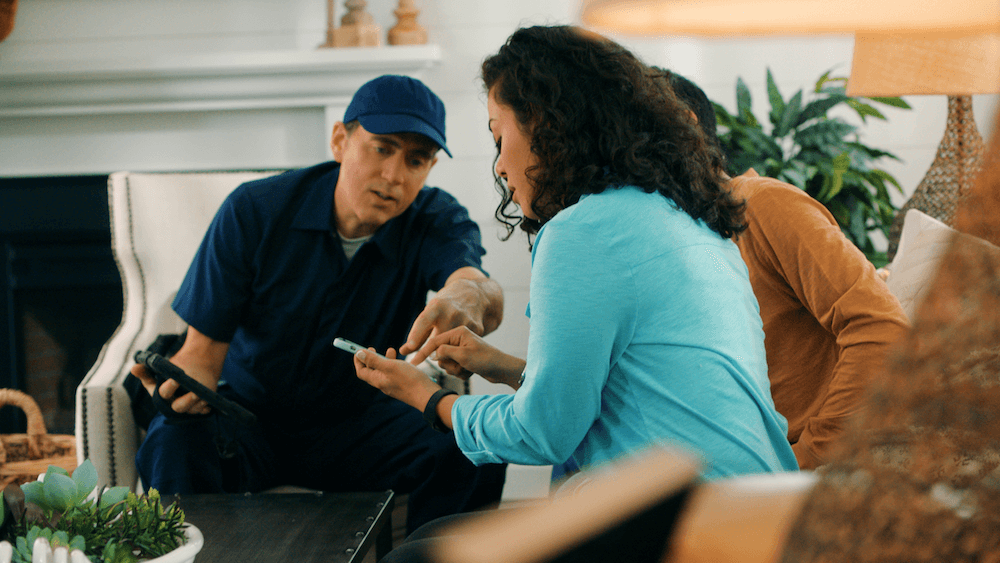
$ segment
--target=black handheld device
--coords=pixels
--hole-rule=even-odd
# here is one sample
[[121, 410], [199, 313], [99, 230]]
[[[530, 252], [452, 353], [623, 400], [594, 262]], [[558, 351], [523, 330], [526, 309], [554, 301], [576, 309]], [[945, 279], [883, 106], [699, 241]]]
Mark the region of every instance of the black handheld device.
[[256, 415], [237, 403], [223, 397], [189, 376], [180, 368], [159, 354], [148, 350], [141, 350], [136, 352], [134, 359], [136, 363], [144, 365], [152, 371], [158, 383], [157, 387], [153, 394], [153, 401], [159, 411], [170, 421], [177, 422], [189, 420], [202, 419], [206, 415], [193, 415], [174, 411], [169, 402], [161, 397], [159, 393], [159, 386], [168, 379], [172, 379], [177, 382], [180, 387], [186, 391], [194, 393], [222, 415], [229, 417], [242, 424], [249, 425], [256, 423], [257, 419]]

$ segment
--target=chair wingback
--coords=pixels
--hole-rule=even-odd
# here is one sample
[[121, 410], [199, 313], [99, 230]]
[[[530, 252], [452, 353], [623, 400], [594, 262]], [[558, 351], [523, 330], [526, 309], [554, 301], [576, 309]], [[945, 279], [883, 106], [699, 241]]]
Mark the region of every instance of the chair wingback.
[[103, 485], [135, 487], [138, 480], [135, 465], [135, 455], [141, 438], [132, 417], [130, 400], [122, 384], [132, 365], [134, 352], [150, 344], [158, 334], [184, 331], [185, 325], [172, 310], [170, 305], [208, 226], [225, 197], [242, 183], [275, 174], [280, 171], [247, 172], [113, 173], [108, 183], [112, 247], [122, 280], [124, 303], [121, 323], [101, 351], [96, 362], [78, 387], [76, 398], [76, 434], [78, 459], [91, 459]]

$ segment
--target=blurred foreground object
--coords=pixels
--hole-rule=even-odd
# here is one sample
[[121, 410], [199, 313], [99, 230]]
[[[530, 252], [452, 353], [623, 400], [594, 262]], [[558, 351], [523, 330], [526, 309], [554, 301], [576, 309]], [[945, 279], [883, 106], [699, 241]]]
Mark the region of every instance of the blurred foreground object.
[[593, 481], [582, 486], [574, 493], [556, 497], [554, 501], [517, 509], [495, 511], [456, 527], [453, 536], [441, 544], [434, 560], [444, 563], [481, 563], [489, 562], [522, 563], [549, 561], [626, 561], [638, 563], [659, 561], [678, 516], [702, 470], [701, 462], [687, 451], [671, 448], [654, 448], [619, 463], [613, 463], [592, 474]]
[[784, 558], [785, 563], [864, 560], [887, 563], [909, 561], [997, 561], [1000, 557], [1000, 485], [996, 471], [1000, 464], [1000, 251], [994, 246], [1000, 238], [1000, 143], [995, 135], [974, 188], [959, 204], [954, 235], [929, 291], [917, 308], [912, 330], [888, 359], [886, 374], [876, 374], [863, 413], [855, 420], [812, 493], [792, 534]]
[[761, 563], [777, 561], [791, 526], [817, 476], [807, 471], [752, 475], [703, 483], [698, 478], [702, 465], [686, 451], [662, 446], [592, 472], [591, 481], [570, 495], [557, 494], [553, 501], [521, 509], [499, 510], [454, 528], [454, 535], [441, 544], [434, 560], [441, 563], [513, 563], [626, 561], [634, 563], [734, 561]]

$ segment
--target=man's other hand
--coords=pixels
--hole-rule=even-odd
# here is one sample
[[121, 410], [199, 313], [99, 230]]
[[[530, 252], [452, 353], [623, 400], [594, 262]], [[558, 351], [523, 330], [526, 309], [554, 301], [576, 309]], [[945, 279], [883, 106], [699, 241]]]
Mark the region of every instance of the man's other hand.
[[[188, 375], [213, 391], [217, 389], [225, 356], [228, 351], [229, 344], [212, 339], [189, 326], [183, 346], [170, 360]], [[194, 394], [183, 390], [175, 380], [167, 379], [159, 388], [160, 397], [171, 402], [173, 410], [180, 413], [195, 414], [205, 414], [211, 411], [210, 406]], [[157, 382], [152, 372], [145, 365], [135, 364], [130, 370], [142, 383], [147, 392], [152, 396], [157, 386]]]

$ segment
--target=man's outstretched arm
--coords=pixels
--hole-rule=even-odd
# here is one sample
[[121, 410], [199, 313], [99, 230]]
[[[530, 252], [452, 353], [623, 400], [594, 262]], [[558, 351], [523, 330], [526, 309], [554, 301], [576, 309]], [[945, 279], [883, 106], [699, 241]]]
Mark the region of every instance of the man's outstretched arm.
[[465, 326], [478, 335], [483, 336], [495, 330], [501, 323], [503, 316], [503, 293], [500, 285], [476, 267], [466, 266], [455, 271], [449, 276], [444, 285], [430, 301], [414, 322], [405, 344], [400, 347], [400, 354], [405, 355], [417, 350], [431, 337], [459, 326]]

